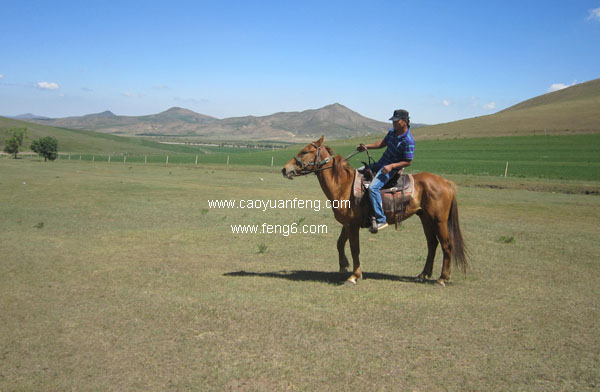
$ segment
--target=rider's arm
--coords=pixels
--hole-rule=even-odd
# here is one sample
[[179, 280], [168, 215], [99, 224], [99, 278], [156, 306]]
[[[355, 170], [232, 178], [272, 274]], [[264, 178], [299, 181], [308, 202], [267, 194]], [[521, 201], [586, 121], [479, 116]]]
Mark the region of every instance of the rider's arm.
[[[387, 142], [386, 142], [385, 138], [381, 140], [381, 141], [364, 145], [367, 149], [379, 149], [387, 146]], [[362, 145], [361, 145], [356, 148], [359, 149]]]

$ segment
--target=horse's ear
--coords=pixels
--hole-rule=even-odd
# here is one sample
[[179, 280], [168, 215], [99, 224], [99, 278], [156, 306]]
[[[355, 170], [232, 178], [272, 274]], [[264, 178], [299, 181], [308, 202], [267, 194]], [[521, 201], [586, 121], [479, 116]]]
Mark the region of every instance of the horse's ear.
[[322, 135], [320, 139], [315, 142], [315, 144], [318, 144], [316, 145], [321, 146], [323, 142], [324, 138], [324, 135]]

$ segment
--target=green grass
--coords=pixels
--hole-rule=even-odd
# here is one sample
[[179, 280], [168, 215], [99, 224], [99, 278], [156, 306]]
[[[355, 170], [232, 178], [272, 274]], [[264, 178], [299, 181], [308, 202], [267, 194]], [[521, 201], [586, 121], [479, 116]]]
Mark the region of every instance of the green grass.
[[[425, 171], [435, 173], [503, 176], [508, 162], [508, 176], [526, 178], [543, 178], [567, 180], [581, 180], [600, 181], [600, 133], [595, 134], [550, 136], [521, 136], [507, 137], [416, 141], [416, 158], [409, 170], [415, 172]], [[354, 143], [332, 142], [337, 152], [347, 156], [353, 149]], [[373, 151], [373, 159], [378, 159], [382, 153], [383, 149]], [[358, 159], [366, 160], [365, 153], [351, 160], [355, 166]]]
[[420, 142], [418, 146], [419, 159], [415, 161], [415, 169], [422, 171], [439, 172], [455, 174], [468, 174], [498, 176], [503, 175], [508, 161], [508, 175], [516, 177], [531, 177], [600, 181], [600, 134], [590, 134], [588, 135], [556, 136], [531, 136], [475, 139]]
[[[375, 236], [361, 231], [361, 256], [366, 278], [353, 288], [341, 286], [335, 243], [340, 229], [329, 210], [209, 210], [207, 199], [325, 199], [314, 176], [287, 181], [274, 168], [177, 165], [118, 165], [1, 159], [0, 172], [0, 390], [301, 390], [595, 390], [600, 384], [600, 342], [597, 337], [600, 294], [597, 289], [599, 242], [600, 197], [473, 187], [459, 187], [459, 210], [463, 233], [471, 249], [473, 269], [466, 277], [456, 272], [446, 290], [431, 284], [416, 284], [410, 279], [422, 270], [427, 246], [417, 218], [405, 222], [402, 231], [385, 230]], [[284, 224], [301, 221], [305, 224], [327, 224], [329, 232], [321, 235], [232, 235], [230, 224]], [[439, 254], [433, 271], [437, 277], [441, 267]], [[514, 240], [500, 244], [501, 236]]]
[[259, 253], [261, 254], [266, 252], [268, 250], [268, 246], [267, 245], [263, 243], [259, 243], [257, 246], [258, 252]]

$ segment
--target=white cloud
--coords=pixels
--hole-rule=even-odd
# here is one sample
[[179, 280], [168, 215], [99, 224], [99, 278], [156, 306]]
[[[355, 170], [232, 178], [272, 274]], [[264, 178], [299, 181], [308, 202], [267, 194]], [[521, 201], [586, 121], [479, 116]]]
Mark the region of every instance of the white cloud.
[[496, 108], [496, 103], [494, 102], [490, 102], [488, 103], [484, 105], [483, 104], [483, 108], [488, 110], [492, 110]]
[[596, 8], [589, 11], [589, 15], [588, 16], [586, 19], [588, 21], [599, 21], [600, 23], [600, 8]]
[[578, 83], [574, 82], [573, 83], [569, 85], [561, 83], [556, 83], [552, 84], [548, 90], [548, 92], [552, 92], [564, 89], [565, 88], [570, 87]]
[[445, 99], [442, 102], [443, 105], [447, 107], [451, 105], [451, 102]]
[[0, 74], [0, 78], [1, 80], [4, 76], [5, 75]]
[[548, 90], [548, 92], [552, 92], [560, 90], [568, 87], [568, 85], [560, 83], [553, 83]]
[[53, 90], [59, 89], [59, 87], [57, 83], [49, 82], [38, 82], [37, 84], [38, 88], [42, 89]]

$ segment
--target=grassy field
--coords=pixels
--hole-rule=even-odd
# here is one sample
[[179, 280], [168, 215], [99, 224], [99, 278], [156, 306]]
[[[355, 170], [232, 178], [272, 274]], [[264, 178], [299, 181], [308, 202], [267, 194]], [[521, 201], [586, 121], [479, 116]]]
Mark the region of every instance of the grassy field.
[[[600, 341], [597, 334], [600, 317], [598, 284], [600, 197], [520, 190], [520, 179], [505, 179], [514, 189], [478, 188], [480, 177], [449, 176], [460, 184], [459, 205], [461, 224], [472, 253], [472, 269], [466, 277], [456, 272], [446, 290], [431, 284], [415, 284], [412, 278], [422, 270], [427, 248], [419, 221], [411, 218], [398, 233], [391, 228], [375, 236], [362, 231], [361, 250], [365, 279], [352, 289], [340, 285], [335, 244], [339, 229], [328, 210], [229, 210], [208, 208], [209, 199], [325, 199], [314, 176], [285, 181], [275, 168], [177, 165], [140, 165], [0, 159], [0, 167], [0, 383], [0, 390], [329, 390], [596, 390], [600, 384]], [[328, 225], [327, 235], [231, 234], [231, 224], [289, 224], [293, 222]], [[439, 254], [434, 270], [436, 278], [442, 265]]]
[[[410, 170], [440, 173], [499, 176], [503, 174], [509, 161], [508, 175], [513, 177], [528, 178], [548, 178], [566, 180], [581, 180], [600, 181], [600, 133], [595, 134], [544, 136], [527, 136], [440, 140], [419, 140], [416, 145], [416, 158]], [[356, 144], [348, 141], [331, 143], [343, 155], [350, 153]], [[373, 155], [377, 160], [383, 150], [376, 150]], [[359, 159], [367, 160], [363, 153]]]

